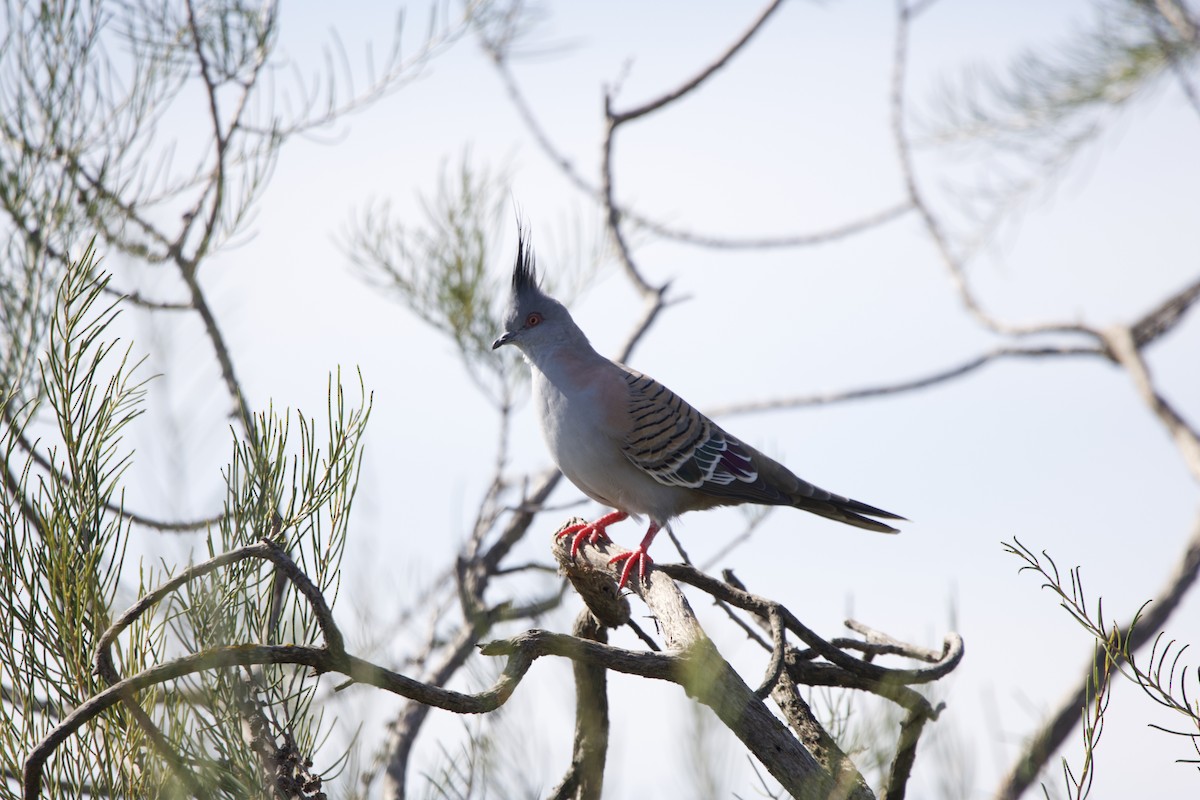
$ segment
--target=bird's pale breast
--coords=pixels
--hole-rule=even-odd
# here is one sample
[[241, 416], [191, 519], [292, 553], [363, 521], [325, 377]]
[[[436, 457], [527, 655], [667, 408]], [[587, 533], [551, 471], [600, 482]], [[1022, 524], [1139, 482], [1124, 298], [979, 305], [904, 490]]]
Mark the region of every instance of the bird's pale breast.
[[607, 411], [614, 402], [623, 403], [622, 394], [627, 391], [624, 380], [615, 371], [608, 375], [601, 371], [584, 374], [556, 371], [549, 375], [536, 368], [533, 372], [533, 393], [543, 434], [552, 457], [567, 478], [592, 499], [605, 505], [636, 516], [646, 514], [661, 522], [678, 515], [686, 496], [674, 487], [661, 485], [631, 463], [622, 451], [623, 440], [613, 434], [621, 432], [614, 427]]

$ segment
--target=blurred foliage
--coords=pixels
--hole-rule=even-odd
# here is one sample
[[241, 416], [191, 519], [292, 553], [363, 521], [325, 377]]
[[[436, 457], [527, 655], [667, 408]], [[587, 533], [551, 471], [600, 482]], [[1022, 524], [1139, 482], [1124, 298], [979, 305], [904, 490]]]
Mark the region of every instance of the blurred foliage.
[[[98, 275], [91, 248], [67, 272], [56, 296], [41, 373], [53, 426], [34, 445], [27, 437], [38, 408], [4, 403], [1, 441], [6, 489], [0, 496], [3, 595], [0, 605], [8, 646], [0, 649], [0, 767], [10, 779], [20, 774], [26, 755], [63, 717], [106, 686], [93, 669], [98, 640], [122, 609], [118, 602], [137, 580], [139, 596], [162, 582], [172, 570], [125, 564], [131, 522], [123, 515], [121, 478], [132, 457], [122, 447], [122, 432], [139, 416], [146, 383], [137, 379], [129, 348], [119, 350], [109, 331], [120, 303], [101, 303], [108, 277]], [[207, 787], [205, 797], [275, 797], [263, 769], [280, 752], [313, 753], [323, 735], [321, 710], [313, 704], [317, 682], [305, 669], [276, 665], [249, 670], [223, 669], [198, 674], [141, 693], [138, 698], [173, 755], [167, 756], [141, 721], [120, 705], [101, 715], [60, 746], [48, 765], [44, 785], [120, 797], [193, 797], [176, 770], [182, 765]], [[299, 437], [291, 431], [290, 415], [259, 414], [254, 435], [237, 439], [227, 474], [226, 515], [207, 537], [209, 553], [226, 552], [272, 534], [333, 603], [370, 405], [364, 392], [357, 407], [348, 407], [340, 382], [331, 380], [326, 437], [319, 442], [316, 422], [298, 415]], [[308, 602], [283, 590], [270, 563], [248, 559], [188, 583], [158, 610], [145, 613], [117, 639], [113, 665], [125, 677], [180, 655], [233, 644], [262, 641], [321, 643]], [[251, 730], [263, 747], [248, 747], [246, 730]], [[35, 445], [48, 454], [44, 462], [33, 455]]]
[[473, 166], [467, 153], [456, 168], [443, 163], [437, 188], [432, 195], [420, 194], [421, 221], [417, 224], [401, 222], [387, 201], [367, 208], [345, 239], [346, 250], [365, 281], [389, 292], [417, 316], [453, 341], [474, 381], [497, 407], [508, 406], [514, 385], [526, 371], [510, 369], [516, 358], [510, 349], [493, 352], [490, 345], [503, 329], [503, 302], [507, 299], [509, 277], [491, 268], [503, 231], [503, 224], [510, 199], [510, 179], [506, 171], [495, 172]]
[[[1200, 98], [1195, 91], [1200, 38], [1197, 28], [1198, 11], [1181, 0], [1093, 0], [1090, 22], [1077, 25], [1067, 40], [1023, 51], [1001, 71], [981, 64], [961, 70], [947, 80], [922, 121], [920, 142], [947, 154], [959, 150], [974, 169], [957, 184], [958, 209], [981, 223], [984, 235], [1030, 191], [1048, 185], [1133, 102], [1163, 88], [1165, 80], [1173, 78], [1200, 114]], [[983, 160], [988, 164], [986, 171], [978, 169]]]
[[[1081, 732], [1083, 751], [1080, 767], [1073, 770], [1064, 758], [1062, 765], [1068, 795], [1081, 800], [1088, 795], [1093, 784], [1095, 752], [1104, 728], [1104, 721], [1111, 697], [1111, 682], [1117, 673], [1130, 680], [1152, 701], [1182, 718], [1182, 728], [1150, 724], [1154, 728], [1187, 740], [1191, 748], [1200, 756], [1200, 667], [1188, 664], [1183, 658], [1190, 645], [1166, 637], [1162, 631], [1156, 632], [1148, 658], [1138, 661], [1140, 626], [1147, 603], [1139, 609], [1128, 626], [1122, 627], [1105, 616], [1102, 598], [1097, 598], [1094, 609], [1090, 607], [1083, 585], [1081, 568], [1072, 568], [1064, 579], [1053, 559], [1045, 552], [1038, 554], [1015, 539], [1004, 544], [1005, 551], [1023, 561], [1020, 571], [1034, 572], [1043, 580], [1042, 587], [1056, 595], [1060, 605], [1084, 630], [1093, 641], [1095, 653], [1084, 691]], [[1180, 760], [1200, 765], [1200, 758]]]
[[1140, 0], [1096, 0], [1090, 25], [1079, 25], [1071, 38], [1051, 47], [1024, 50], [1002, 73], [981, 66], [965, 71], [958, 84], [946, 83], [942, 109], [946, 117], [929, 133], [945, 140], [983, 139], [1001, 147], [1033, 151], [1076, 144], [1097, 133], [1099, 124], [1129, 101], [1153, 89], [1173, 63], [1189, 70], [1200, 48], [1193, 28], [1177, 29], [1163, 17], [1156, 3]]
[[[5, 646], [0, 649], [0, 675], [5, 702], [0, 703], [0, 762], [6, 776], [20, 775], [27, 750], [70, 712], [103, 687], [93, 672], [93, 646], [114, 617], [111, 603], [122, 581], [129, 523], [106, 509], [120, 497], [120, 478], [130, 458], [121, 448], [122, 430], [138, 416], [144, 388], [128, 355], [102, 336], [117, 314], [115, 306], [98, 303], [106, 281], [91, 276], [95, 253], [89, 249], [59, 286], [49, 326], [49, 344], [39, 370], [55, 429], [45, 433], [45, 466], [36, 461], [25, 445], [35, 408], [15, 406], [17, 398], [11, 394], [3, 406], [4, 427], [0, 434], [6, 489], [0, 496], [3, 595], [0, 600]], [[146, 796], [151, 778], [140, 766], [149, 745], [127, 714], [113, 711], [66, 744], [53, 763], [53, 780], [68, 786], [89, 787], [92, 793], [116, 796]], [[162, 632], [146, 621], [138, 625], [116, 658], [126, 670], [139, 671], [162, 654]]]

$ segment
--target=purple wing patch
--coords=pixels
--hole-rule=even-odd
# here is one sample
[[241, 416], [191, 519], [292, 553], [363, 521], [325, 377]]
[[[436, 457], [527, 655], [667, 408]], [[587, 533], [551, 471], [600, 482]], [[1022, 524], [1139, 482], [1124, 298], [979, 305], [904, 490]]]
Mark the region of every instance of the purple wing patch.
[[731, 475], [739, 481], [750, 482], [757, 480], [758, 474], [754, 468], [751, 458], [745, 451], [740, 442], [726, 435], [727, 446], [719, 461], [719, 468]]
[[752, 483], [758, 480], [758, 472], [746, 447], [665, 387], [640, 374], [630, 371], [626, 378], [631, 390], [630, 412], [635, 423], [623, 447], [626, 458], [662, 484], [697, 489], [728, 486], [739, 482]]

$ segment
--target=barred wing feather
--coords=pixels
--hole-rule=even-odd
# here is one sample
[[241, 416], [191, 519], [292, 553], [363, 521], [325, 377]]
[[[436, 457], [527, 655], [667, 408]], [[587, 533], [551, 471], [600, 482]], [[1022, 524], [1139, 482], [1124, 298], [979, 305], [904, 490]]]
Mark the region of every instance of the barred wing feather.
[[630, 389], [632, 426], [624, 447], [625, 457], [660, 483], [712, 492], [723, 487], [752, 484], [760, 479], [753, 459], [754, 451], [730, 435], [663, 385], [648, 377], [632, 371], [625, 376]]
[[855, 526], [881, 532], [895, 532], [895, 528], [872, 518], [903, 519], [895, 514], [827, 491], [798, 477], [784, 466], [732, 436], [664, 386], [648, 376], [626, 369], [625, 378], [629, 389], [631, 426], [622, 448], [626, 458], [660, 484], [690, 489], [711, 499], [694, 507], [751, 502], [770, 505], [790, 505]]

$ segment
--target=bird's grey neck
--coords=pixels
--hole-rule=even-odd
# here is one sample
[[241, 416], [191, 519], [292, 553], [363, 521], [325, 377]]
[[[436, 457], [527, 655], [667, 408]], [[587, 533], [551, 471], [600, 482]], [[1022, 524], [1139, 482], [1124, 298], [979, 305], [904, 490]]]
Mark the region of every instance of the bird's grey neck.
[[549, 373], [565, 366], [603, 360], [603, 356], [596, 352], [581, 330], [574, 327], [555, 340], [539, 342], [538, 346], [524, 349], [524, 354], [529, 363], [544, 373]]

